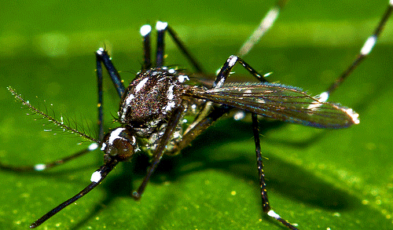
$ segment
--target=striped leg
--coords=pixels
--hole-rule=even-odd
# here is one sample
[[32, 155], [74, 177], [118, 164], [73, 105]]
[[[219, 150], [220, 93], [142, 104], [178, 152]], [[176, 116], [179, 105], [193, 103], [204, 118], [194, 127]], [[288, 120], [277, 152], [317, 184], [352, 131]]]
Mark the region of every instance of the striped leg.
[[348, 67], [336, 80], [327, 90], [319, 95], [321, 101], [327, 101], [330, 94], [336, 90], [344, 81], [356, 68], [371, 52], [382, 32], [385, 25], [392, 13], [393, 9], [393, 0], [389, 0], [389, 3], [387, 8], [380, 21], [374, 31], [372, 35], [366, 40], [359, 53], [353, 62]]
[[271, 207], [269, 202], [268, 197], [266, 186], [265, 177], [261, 152], [259, 133], [258, 120], [257, 116], [254, 112], [252, 115], [252, 124], [254, 139], [256, 150], [257, 165], [260, 184], [263, 211], [269, 216], [277, 220], [290, 229], [295, 230], [297, 230], [297, 228], [287, 221], [279, 216]]
[[259, 41], [270, 28], [271, 28], [278, 17], [280, 12], [284, 7], [288, 1], [289, 0], [277, 0], [276, 4], [269, 10], [258, 26], [254, 31], [252, 35], [246, 41], [242, 46], [238, 52], [238, 56], [243, 57], [252, 49], [254, 45], [258, 43]]

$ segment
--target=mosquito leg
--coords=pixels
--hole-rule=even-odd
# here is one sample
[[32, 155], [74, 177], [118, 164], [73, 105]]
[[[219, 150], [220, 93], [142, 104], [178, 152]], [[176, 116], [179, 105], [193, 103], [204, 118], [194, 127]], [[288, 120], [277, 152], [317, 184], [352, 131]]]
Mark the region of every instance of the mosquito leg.
[[171, 151], [166, 153], [166, 154], [171, 155], [177, 155], [181, 150], [190, 145], [193, 140], [202, 133], [209, 127], [217, 120], [223, 116], [224, 114], [228, 113], [231, 108], [230, 108], [226, 106], [224, 107], [213, 107], [213, 108], [207, 116], [197, 122], [193, 123], [193, 128], [189, 129], [183, 134], [183, 138], [179, 142], [175, 144]]
[[283, 224], [290, 229], [294, 230], [298, 229], [295, 227], [287, 221], [283, 219], [276, 213], [271, 209], [268, 197], [266, 186], [265, 176], [263, 166], [261, 151], [259, 134], [259, 130], [257, 114], [253, 113], [252, 114], [252, 126], [255, 144], [256, 152], [257, 165], [260, 185], [263, 211], [264, 212], [271, 217], [275, 218], [277, 220]]
[[76, 153], [61, 159], [59, 159], [49, 163], [40, 164], [36, 164], [31, 166], [13, 166], [0, 163], [0, 169], [12, 171], [41, 171], [61, 165], [67, 162], [83, 155], [98, 148], [100, 146], [96, 143], [91, 143], [88, 148], [80, 151]]
[[164, 44], [165, 32], [169, 23], [165, 22], [158, 21], [156, 24], [157, 35], [157, 39], [156, 58], [156, 67], [162, 67], [164, 64]]
[[143, 25], [140, 29], [140, 33], [143, 38], [143, 50], [144, 56], [142, 70], [146, 70], [150, 68], [151, 68], [151, 41], [150, 43], [151, 26], [149, 25]]
[[[237, 62], [238, 62], [245, 68], [256, 78], [260, 81], [263, 82], [267, 82], [267, 81], [264, 76], [261, 75], [249, 65], [240, 58], [236, 56], [233, 55], [229, 57], [220, 70], [213, 84], [212, 88], [218, 88], [222, 87], [222, 86], [228, 77], [232, 69]], [[200, 113], [191, 125], [187, 128], [186, 133], [192, 129], [201, 122], [212, 109], [213, 107], [213, 103], [211, 102], [207, 102], [202, 110], [204, 114]]]
[[101, 62], [103, 63], [108, 72], [111, 79], [114, 84], [120, 98], [122, 96], [125, 91], [125, 88], [118, 72], [114, 66], [107, 52], [103, 48], [99, 48], [96, 52], [97, 72], [98, 81], [100, 82], [101, 81], [102, 83], [102, 71]]
[[96, 54], [96, 71], [97, 77], [98, 97], [98, 102], [97, 106], [98, 110], [98, 123], [97, 121], [99, 133], [98, 134], [98, 138], [100, 141], [103, 140], [104, 135], [103, 118], [103, 81], [102, 68], [101, 63], [98, 57], [98, 54]]
[[161, 68], [164, 64], [164, 36], [166, 31], [167, 31], [174, 42], [186, 58], [192, 65], [196, 73], [200, 73], [204, 72], [200, 65], [196, 60], [190, 53], [174, 31], [171, 27], [169, 27], [167, 22], [158, 21], [156, 24], [157, 36], [156, 66]]
[[107, 70], [111, 78], [120, 97], [122, 96], [125, 91], [125, 88], [118, 72], [114, 66], [107, 52], [103, 48], [99, 48], [96, 53], [96, 69], [98, 88], [98, 105], [97, 103], [98, 111], [98, 118], [99, 138], [100, 142], [104, 137], [103, 116], [103, 71], [101, 63], [102, 62]]
[[118, 163], [115, 159], [106, 163], [93, 173], [91, 177], [91, 182], [88, 186], [73, 197], [64, 202], [56, 207], [40, 218], [30, 225], [30, 228], [35, 228], [39, 226], [54, 215], [69, 205], [73, 203], [88, 193], [98, 185], [117, 164]]
[[328, 99], [329, 95], [337, 89], [343, 82], [353, 71], [371, 52], [377, 41], [385, 25], [392, 13], [393, 9], [393, 1], [391, 0], [390, 0], [387, 8], [379, 23], [378, 24], [373, 33], [366, 41], [362, 47], [359, 53], [355, 59], [351, 64], [339, 77], [326, 91], [320, 94], [321, 98], [326, 98], [326, 100]]
[[[252, 35], [244, 42], [237, 55], [240, 57], [243, 57], [248, 54], [255, 44], [257, 44], [267, 31], [271, 28], [278, 17], [280, 12], [285, 6], [286, 4], [289, 0], [277, 0], [275, 6], [272, 7], [267, 13], [258, 26], [254, 31]], [[242, 119], [245, 115], [245, 111], [240, 111], [235, 114], [234, 119], [238, 120]], [[264, 78], [266, 77], [261, 77], [259, 74], [255, 75], [253, 74], [259, 81], [263, 82], [267, 82], [268, 81]]]
[[150, 178], [153, 173], [160, 162], [161, 159], [163, 155], [167, 144], [170, 140], [172, 135], [178, 124], [184, 110], [184, 106], [179, 106], [173, 113], [168, 122], [167, 128], [166, 129], [163, 135], [160, 140], [155, 152], [152, 164], [151, 165], [148, 170], [147, 174], [138, 189], [138, 190], [133, 192], [132, 195], [134, 199], [139, 200], [141, 197]]
[[231, 71], [235, 64], [238, 62], [248, 71], [256, 78], [262, 82], [267, 82], [267, 80], [249, 65], [245, 62], [239, 57], [237, 56], [231, 55], [224, 64], [220, 71], [219, 72], [214, 83], [213, 84], [213, 88], [219, 88], [223, 85], [230, 74]]
[[177, 46], [181, 51], [186, 58], [192, 65], [196, 73], [203, 73], [204, 71], [203, 69], [196, 59], [192, 56], [183, 43], [179, 38], [173, 29], [169, 26], [167, 26], [167, 30], [170, 36]]
[[[210, 106], [208, 101], [202, 111], [209, 109], [204, 117], [198, 115], [196, 120], [190, 125], [183, 135], [182, 141], [178, 142], [174, 147], [168, 154], [173, 155], [177, 154], [180, 150], [186, 147], [201, 133], [209, 127], [219, 118], [223, 115], [229, 112], [231, 108], [226, 106], [222, 106], [217, 108]], [[218, 88], [222, 86], [226, 80], [235, 64], [238, 62], [252, 74], [257, 79], [262, 82], [267, 82], [267, 80], [249, 65], [240, 58], [236, 56], [232, 55], [227, 60], [219, 72], [214, 83], [213, 84], [213, 88]]]
[[238, 52], [238, 56], [243, 57], [248, 54], [255, 44], [257, 44], [267, 31], [271, 28], [278, 17], [280, 12], [284, 7], [289, 0], [277, 0], [275, 6], [272, 7], [267, 13], [253, 33], [248, 39], [242, 46]]

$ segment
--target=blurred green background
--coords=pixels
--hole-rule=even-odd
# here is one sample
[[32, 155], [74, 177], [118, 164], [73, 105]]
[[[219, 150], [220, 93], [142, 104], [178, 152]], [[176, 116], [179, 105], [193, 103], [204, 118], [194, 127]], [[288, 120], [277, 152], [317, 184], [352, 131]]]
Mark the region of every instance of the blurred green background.
[[[5, 87], [12, 86], [34, 105], [43, 109], [52, 107], [58, 116], [62, 115], [85, 126], [95, 129], [96, 107], [95, 50], [104, 45], [111, 52], [113, 60], [125, 81], [129, 82], [140, 68], [142, 60], [142, 49], [139, 29], [141, 25], [162, 20], [168, 21], [209, 73], [214, 73], [230, 55], [236, 53], [274, 1], [76, 1], [2, 1], [0, 19], [0, 162], [20, 165], [41, 163], [63, 157], [86, 147], [89, 143], [76, 144], [84, 141], [71, 134], [62, 134], [44, 120], [24, 115], [29, 112], [16, 102]], [[393, 24], [391, 19], [379, 42], [370, 56], [330, 99], [352, 108], [360, 114], [361, 124], [344, 130], [321, 130], [289, 124], [261, 122], [262, 146], [270, 200], [275, 211], [291, 222], [298, 223], [300, 229], [392, 229], [393, 195], [393, 147], [391, 133], [393, 58]], [[45, 223], [43, 229], [285, 229], [262, 214], [259, 193], [252, 134], [249, 123], [223, 119], [198, 139], [178, 157], [165, 159], [154, 175], [141, 201], [136, 202], [127, 195], [141, 183], [147, 163], [145, 158], [139, 157], [132, 163], [120, 164], [98, 188]], [[270, 80], [304, 88], [314, 95], [326, 89], [354, 58], [387, 7], [388, 0], [311, 1], [295, 0], [289, 2], [276, 24], [245, 59], [261, 73], [273, 72]], [[60, 203], [77, 193], [88, 184], [91, 173], [102, 163], [102, 152], [96, 151], [59, 168], [40, 173], [19, 173], [0, 171], [0, 229], [27, 229], [30, 223]], [[106, 122], [110, 127], [111, 114], [117, 114], [118, 99], [110, 81], [106, 79]], [[168, 38], [166, 63], [188, 68], [188, 64]], [[241, 68], [236, 68], [236, 73], [245, 73]], [[43, 132], [50, 127], [54, 132]]]

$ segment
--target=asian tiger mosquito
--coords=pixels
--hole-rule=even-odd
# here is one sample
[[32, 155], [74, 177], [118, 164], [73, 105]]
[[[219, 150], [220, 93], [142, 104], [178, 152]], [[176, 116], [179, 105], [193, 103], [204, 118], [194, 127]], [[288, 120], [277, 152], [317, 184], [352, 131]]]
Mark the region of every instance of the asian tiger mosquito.
[[[98, 148], [104, 151], [104, 164], [92, 174], [90, 184], [78, 194], [58, 206], [33, 223], [30, 227], [35, 228], [70, 204], [74, 202], [95, 188], [119, 162], [130, 160], [135, 152], [144, 151], [151, 153], [153, 160], [146, 176], [139, 188], [133, 194], [134, 199], [140, 199], [149, 180], [164, 154], [175, 155], [190, 144], [193, 139], [210, 126], [220, 117], [235, 108], [243, 110], [251, 113], [263, 207], [263, 211], [290, 229], [297, 229], [295, 225], [282, 218], [271, 209], [268, 199], [261, 155], [257, 115], [264, 117], [321, 128], [343, 128], [359, 123], [358, 114], [351, 109], [335, 104], [326, 102], [329, 96], [371, 51], [387, 20], [393, 8], [393, 1], [390, 0], [388, 8], [373, 35], [369, 37], [355, 60], [328, 90], [315, 97], [311, 97], [298, 88], [279, 84], [268, 83], [266, 79], [245, 62], [241, 57], [245, 55], [257, 41], [260, 36], [271, 27], [280, 10], [285, 4], [286, 0], [280, 0], [268, 13], [255, 33], [239, 52], [238, 56], [230, 56], [220, 70], [212, 86], [196, 79], [183, 70], [164, 66], [164, 38], [166, 31], [188, 60], [192, 63], [197, 75], [203, 74], [202, 68], [188, 51], [170, 26], [164, 22], [157, 22], [156, 26], [157, 34], [157, 43], [156, 58], [154, 65], [151, 61], [150, 52], [150, 39], [151, 27], [147, 25], [142, 26], [140, 32], [143, 37], [144, 56], [142, 69], [128, 87], [124, 87], [122, 81], [107, 52], [101, 48], [96, 51], [98, 87], [98, 106], [99, 134], [97, 140], [67, 126], [35, 108], [9, 87], [10, 92], [20, 101], [35, 113], [48, 119], [58, 126], [76, 133], [94, 142], [89, 148], [65, 158], [46, 164], [37, 164], [33, 166], [17, 167], [0, 164], [1, 168], [5, 169], [23, 171], [32, 170], [41, 171], [59, 165]], [[106, 67], [121, 100], [117, 121], [122, 125], [105, 134], [103, 129], [102, 70], [102, 64]], [[237, 62], [241, 65], [252, 75], [261, 83], [224, 83]], [[185, 128], [182, 119], [185, 114], [195, 115], [195, 120]], [[199, 85], [186, 84], [192, 80]], [[193, 106], [197, 108], [195, 113]]]

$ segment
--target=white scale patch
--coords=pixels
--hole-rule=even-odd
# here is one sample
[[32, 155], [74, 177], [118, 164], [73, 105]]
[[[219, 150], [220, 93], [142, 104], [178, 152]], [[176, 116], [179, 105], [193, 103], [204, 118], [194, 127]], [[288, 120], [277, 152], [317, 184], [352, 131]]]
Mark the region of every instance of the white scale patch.
[[127, 109], [131, 106], [128, 106], [135, 97], [133, 94], [130, 94], [126, 99], [126, 104], [123, 108], [121, 119], [121, 121], [125, 122], [124, 121], [126, 115]]
[[175, 102], [171, 101], [173, 102], [168, 102], [167, 106], [166, 107], [166, 111], [168, 111], [172, 110], [175, 106]]
[[173, 91], [174, 85], [171, 85], [168, 89], [167, 96], [168, 100], [173, 100], [174, 96]]
[[97, 54], [102, 55], [104, 51], [104, 49], [103, 48], [99, 48], [96, 52]]
[[105, 144], [107, 143], [103, 143], [101, 149], [103, 151], [104, 151], [107, 145]]
[[271, 217], [272, 217], [276, 219], [281, 219], [281, 217], [276, 213], [272, 210], [270, 210], [267, 214]]
[[239, 120], [245, 119], [244, 118], [245, 116], [245, 112], [243, 111], [239, 111], [235, 113], [237, 114], [234, 115], [234, 119], [238, 121]]
[[119, 139], [124, 139], [124, 138], [120, 136], [121, 132], [125, 130], [125, 128], [118, 128], [114, 130], [113, 130], [110, 135], [109, 138], [109, 144], [113, 145], [113, 144], [115, 140], [121, 138]]
[[149, 25], [143, 25], [140, 29], [140, 33], [143, 37], [147, 35], [151, 32], [151, 26]]
[[319, 101], [324, 102], [326, 102], [327, 101], [329, 97], [329, 93], [328, 92], [325, 92], [321, 93], [319, 96], [318, 94], [319, 100]]
[[228, 63], [229, 67], [233, 67], [236, 63], [238, 59], [236, 56], [230, 56], [227, 61], [228, 62], [230, 63]]
[[372, 50], [375, 44], [376, 44], [377, 38], [374, 34], [373, 36], [370, 36], [365, 43], [361, 49], [360, 53], [363, 55], [368, 55]]
[[189, 80], [189, 77], [185, 75], [179, 75], [178, 77], [178, 81], [181, 83], [185, 83], [184, 82]]
[[345, 109], [344, 111], [351, 117], [353, 122], [355, 123], [353, 124], [359, 124], [360, 122], [359, 118], [359, 114], [358, 114], [351, 109]]
[[[312, 111], [316, 111], [317, 109], [323, 105], [322, 103], [318, 101], [313, 101], [315, 102], [311, 102], [313, 103], [309, 105], [307, 109]], [[312, 113], [309, 114], [312, 115]]]
[[244, 90], [243, 96], [251, 96], [252, 91], [250, 90], [246, 90], [245, 92]]
[[220, 88], [224, 83], [225, 82], [225, 78], [223, 77], [222, 77], [216, 87], [216, 88]]
[[44, 164], [37, 164], [34, 166], [34, 170], [37, 171], [42, 171], [46, 169], [46, 165]]
[[127, 97], [126, 102], [126, 104], [130, 104], [131, 102], [135, 97], [133, 94], [131, 94]]
[[98, 148], [98, 144], [97, 143], [93, 143], [91, 144], [90, 144], [88, 148], [90, 152], [91, 151], [96, 150]]
[[141, 90], [146, 83], [149, 79], [148, 76], [146, 79], [145, 77], [142, 81], [141, 80], [135, 88], [135, 93], [136, 93]]
[[308, 107], [307, 109], [312, 110], [310, 111], [314, 111], [323, 105], [323, 102], [326, 102], [328, 100], [329, 96], [328, 92], [324, 92], [314, 97], [317, 101], [312, 102]]
[[92, 181], [90, 182], [98, 183], [101, 179], [102, 178], [101, 173], [100, 171], [95, 171], [92, 175], [90, 180]]
[[165, 107], [162, 107], [167, 111], [169, 111], [173, 109], [174, 107], [175, 109], [175, 102], [173, 100], [174, 96], [173, 91], [174, 85], [170, 85], [172, 86], [169, 86], [167, 94], [168, 103], [167, 104]]
[[156, 30], [161, 31], [166, 29], [168, 25], [168, 24], [167, 22], [157, 21], [156, 26]]

